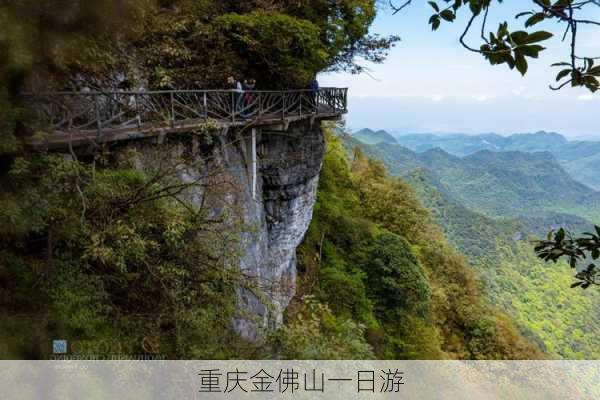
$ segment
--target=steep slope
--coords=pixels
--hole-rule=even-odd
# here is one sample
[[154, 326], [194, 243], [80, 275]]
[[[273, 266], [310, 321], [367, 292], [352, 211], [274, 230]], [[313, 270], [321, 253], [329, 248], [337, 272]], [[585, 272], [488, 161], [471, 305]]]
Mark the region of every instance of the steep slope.
[[[449, 244], [408, 185], [401, 180], [390, 177], [381, 163], [367, 159], [359, 150], [348, 159], [348, 155], [339, 138], [332, 136], [327, 138], [328, 144], [314, 217], [306, 238], [299, 252], [300, 284], [297, 302], [290, 307], [288, 317], [291, 322], [283, 332], [282, 343], [301, 342], [291, 348], [304, 348], [304, 352], [285, 355], [297, 357], [308, 353], [314, 355], [312, 350], [328, 332], [339, 332], [343, 326], [361, 324], [366, 328], [364, 334], [377, 357], [393, 359], [404, 358], [465, 358], [484, 359], [541, 357], [533, 345], [520, 334], [509, 317], [489, 304], [481, 290], [473, 270]], [[306, 306], [306, 298], [316, 298], [329, 321], [311, 313], [311, 307]], [[348, 334], [348, 339], [356, 338], [356, 329]]]
[[[220, 358], [250, 356], [266, 335], [282, 325], [282, 313], [295, 293], [296, 251], [311, 219], [324, 147], [318, 116], [306, 125], [301, 120], [285, 124], [285, 134], [258, 134], [259, 163], [253, 162], [249, 134], [251, 123], [217, 132], [214, 122], [184, 132], [184, 125], [178, 125], [177, 134], [163, 134], [156, 144], [139, 134], [116, 146], [100, 137], [75, 150], [39, 154], [24, 148], [30, 137], [51, 135], [51, 124], [38, 123], [34, 112], [24, 112], [21, 93], [94, 90], [105, 92], [198, 89], [225, 89], [227, 78], [256, 79], [260, 90], [306, 87], [318, 72], [332, 68], [353, 68], [355, 56], [382, 61], [397, 37], [375, 37], [368, 34], [377, 12], [376, 2], [359, 0], [306, 2], [268, 1], [174, 0], [160, 1], [52, 0], [40, 6], [39, 2], [1, 2], [3, 28], [0, 40], [0, 132], [0, 357], [44, 358], [51, 355], [51, 338], [65, 338], [82, 352], [103, 356], [104, 343], [116, 343], [124, 354], [145, 354], [150, 347], [168, 358]], [[136, 108], [126, 99], [101, 100], [104, 112], [96, 108], [96, 123], [135, 111], [162, 119], [166, 96], [136, 96]], [[196, 114], [172, 93], [170, 114]], [[216, 96], [224, 114], [236, 107], [234, 98]], [[78, 122], [85, 111], [82, 105], [74, 113]]]
[[[531, 234], [542, 235], [553, 226], [564, 226], [573, 230], [587, 229], [589, 222], [573, 215], [549, 211], [535, 214], [525, 207], [517, 209], [519, 202], [529, 198], [538, 201], [543, 194], [543, 182], [564, 185], [573, 190], [579, 190], [579, 186], [554, 167], [545, 169], [549, 155], [542, 153], [535, 157], [522, 153], [508, 153], [496, 157], [488, 152], [479, 152], [465, 160], [438, 149], [431, 150], [420, 155], [407, 153], [407, 149], [359, 145], [373, 157], [383, 156], [387, 163], [392, 162], [396, 173], [404, 176], [444, 232], [451, 244], [468, 257], [484, 283], [486, 294], [491, 301], [515, 317], [522, 331], [552, 357], [585, 359], [600, 358], [598, 335], [600, 319], [595, 312], [600, 305], [600, 292], [573, 291], [570, 287], [572, 280], [571, 270], [564, 264], [546, 265], [536, 258], [529, 240]], [[493, 193], [520, 196], [521, 200], [508, 199], [518, 214], [518, 218], [493, 218], [474, 211], [462, 202], [463, 196], [455, 190], [456, 185], [464, 189], [470, 186], [461, 180], [483, 177], [503, 186]], [[506, 187], [506, 179], [515, 179], [522, 184]], [[470, 195], [481, 201], [489, 198], [477, 194], [474, 188]], [[458, 177], [446, 178], [447, 174], [463, 174]], [[346, 141], [350, 149], [358, 143]], [[526, 190], [529, 184], [532, 192], [528, 194]], [[479, 181], [474, 187], [483, 187]]]
[[[173, 358], [237, 357], [242, 353], [226, 349], [235, 343], [255, 350], [265, 333], [281, 326], [284, 312], [295, 292], [296, 270], [296, 250], [307, 230], [311, 220], [324, 150], [323, 134], [319, 124], [293, 122], [285, 135], [256, 135], [262, 156], [254, 194], [249, 170], [248, 138], [232, 128], [227, 135], [212, 130], [196, 134], [196, 147], [188, 137], [168, 137], [160, 144], [138, 141], [113, 146], [101, 165], [92, 166], [64, 154], [34, 155], [30, 159], [18, 158], [5, 173], [0, 173], [0, 202], [8, 212], [0, 212], [0, 359], [9, 351], [18, 357], [28, 351], [33, 358], [48, 358], [52, 336], [66, 337], [72, 342], [85, 342], [90, 348], [117, 336], [132, 343], [131, 354], [139, 351], [138, 336], [148, 334], [161, 343], [163, 355]], [[19, 337], [35, 337], [28, 345], [7, 345], [4, 333], [17, 330]], [[45, 230], [52, 232], [47, 246], [37, 246], [39, 234]], [[21, 326], [16, 314], [26, 314], [38, 323]], [[161, 322], [161, 326], [145, 326], [138, 314]], [[51, 269], [40, 278], [25, 265]]]
[[374, 146], [368, 145], [364, 147], [365, 143], [355, 138], [355, 136], [342, 133], [343, 141], [344, 145], [349, 153], [352, 153], [355, 147], [361, 147], [368, 156], [374, 155], [377, 160], [383, 161], [391, 174], [401, 176], [403, 171], [421, 168], [422, 164], [418, 154], [400, 145], [391, 145], [389, 149], [387, 145], [380, 145]]
[[485, 283], [486, 293], [492, 301], [514, 316], [523, 331], [545, 351], [555, 357], [571, 359], [600, 359], [600, 340], [597, 333], [600, 328], [600, 317], [596, 311], [600, 304], [600, 294], [596, 291], [576, 291], [569, 288], [572, 281], [571, 271], [566, 264], [546, 265], [536, 258], [529, 240], [531, 221], [520, 221], [491, 219], [468, 209], [447, 195], [436, 190], [435, 183], [422, 171], [417, 171], [407, 178], [419, 197], [430, 211], [452, 244], [462, 253], [466, 255]]

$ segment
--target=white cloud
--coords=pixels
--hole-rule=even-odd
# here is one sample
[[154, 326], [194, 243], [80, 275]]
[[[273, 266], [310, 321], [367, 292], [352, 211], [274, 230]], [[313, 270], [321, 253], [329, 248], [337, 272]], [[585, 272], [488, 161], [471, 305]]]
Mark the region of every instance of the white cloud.
[[585, 95], [581, 95], [576, 98], [580, 101], [600, 101], [600, 96], [596, 95], [588, 94], [583, 94]]
[[491, 99], [495, 98], [495, 96], [491, 95], [484, 94], [480, 95], [474, 95], [471, 97], [475, 100], [479, 102], [484, 102]]
[[418, 97], [407, 94], [398, 93], [394, 92], [386, 93], [382, 93], [356, 92], [350, 91], [348, 96], [352, 99], [357, 99], [362, 100], [366, 99], [377, 100], [396, 100], [405, 99], [413, 97]]
[[520, 86], [520, 87], [513, 89], [512, 92], [515, 96], [520, 96], [524, 93], [527, 88], [524, 86]]

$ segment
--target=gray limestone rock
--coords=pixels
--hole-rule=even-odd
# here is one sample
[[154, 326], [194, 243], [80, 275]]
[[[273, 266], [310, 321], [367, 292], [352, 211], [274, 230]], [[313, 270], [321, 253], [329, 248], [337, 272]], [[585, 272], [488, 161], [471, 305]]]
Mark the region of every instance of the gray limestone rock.
[[[212, 171], [220, 171], [219, 176], [227, 178], [229, 184], [217, 193], [208, 193], [201, 187], [193, 189], [188, 195], [187, 201], [194, 204], [209, 204], [210, 214], [217, 216], [227, 210], [229, 215], [237, 215], [244, 225], [239, 248], [230, 251], [239, 251], [239, 268], [260, 286], [260, 293], [243, 288], [238, 289], [238, 314], [232, 324], [239, 334], [251, 340], [260, 340], [264, 331], [274, 329], [282, 323], [284, 311], [295, 294], [296, 284], [296, 250], [308, 229], [312, 216], [325, 147], [323, 133], [319, 123], [304, 122], [291, 123], [287, 130], [261, 128], [257, 130], [257, 161], [256, 194], [252, 197], [252, 156], [250, 142], [250, 129], [215, 135], [210, 141], [192, 145], [184, 142], [175, 145], [174, 157], [193, 150], [195, 162], [181, 168], [179, 172], [179, 179], [184, 182], [193, 182], [204, 175], [209, 176]], [[144, 168], [155, 162], [147, 144], [131, 143], [139, 155], [138, 168]]]

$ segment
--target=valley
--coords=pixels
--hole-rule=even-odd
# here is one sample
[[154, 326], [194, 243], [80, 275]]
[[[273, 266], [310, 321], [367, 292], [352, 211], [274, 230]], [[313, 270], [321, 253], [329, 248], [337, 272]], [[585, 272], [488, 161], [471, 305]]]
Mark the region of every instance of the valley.
[[[462, 157], [458, 155], [456, 139], [448, 138], [445, 147], [454, 149], [455, 155], [438, 147], [429, 148], [416, 146], [420, 138], [396, 138], [398, 142], [406, 141], [423, 152], [416, 152], [400, 144], [382, 143], [371, 145], [361, 142], [356, 135], [344, 135], [345, 146], [351, 153], [358, 147], [370, 157], [381, 160], [392, 174], [408, 182], [453, 246], [467, 257], [485, 288], [487, 298], [514, 318], [523, 334], [538, 344], [552, 358], [598, 358], [600, 322], [596, 311], [600, 303], [600, 294], [593, 290], [571, 290], [572, 272], [566, 264], [548, 265], [535, 257], [532, 240], [544, 236], [549, 230], [563, 227], [580, 233], [591, 228], [598, 219], [598, 193], [573, 179], [550, 153], [488, 150], [468, 151], [463, 146]], [[429, 135], [423, 135], [422, 142], [429, 140]], [[546, 147], [553, 146], [551, 139]]]
[[[596, 190], [600, 190], [600, 142], [579, 140], [571, 141], [557, 133], [544, 132], [515, 134], [508, 136], [503, 136], [491, 133], [477, 135], [455, 134], [436, 135], [432, 134], [391, 134], [381, 130], [377, 132], [377, 136], [372, 135], [373, 131], [369, 129], [358, 130], [353, 134], [355, 138], [371, 137], [369, 144], [376, 144], [383, 141], [382, 137], [392, 137], [394, 142], [418, 153], [422, 153], [432, 149], [439, 148], [453, 155], [461, 157], [470, 155], [483, 150], [498, 152], [518, 151], [528, 153], [548, 152], [554, 156], [560, 165], [576, 180]], [[391, 143], [388, 138], [385, 143]]]

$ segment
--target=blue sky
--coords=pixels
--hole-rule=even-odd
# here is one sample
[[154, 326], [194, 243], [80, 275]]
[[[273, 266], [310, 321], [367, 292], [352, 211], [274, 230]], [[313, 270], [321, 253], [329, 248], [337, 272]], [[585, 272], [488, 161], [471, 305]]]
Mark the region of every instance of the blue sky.
[[[547, 86], [553, 82], [557, 72], [550, 64], [568, 59], [568, 44], [561, 42], [562, 28], [555, 23], [547, 22], [535, 26], [556, 33], [555, 37], [543, 44], [548, 48], [540, 58], [531, 62], [529, 73], [524, 77], [505, 66], [490, 66], [480, 55], [469, 52], [462, 47], [458, 40], [467, 12], [453, 24], [446, 23], [436, 32], [432, 32], [427, 22], [433, 11], [425, 0], [415, 0], [413, 4], [394, 17], [387, 7], [382, 7], [371, 32], [384, 35], [399, 34], [402, 38], [385, 63], [380, 65], [369, 65], [370, 74], [354, 75], [342, 73], [324, 74], [319, 77], [322, 86], [345, 86], [350, 88], [347, 126], [352, 129], [367, 127], [402, 132], [471, 133], [494, 132], [506, 134], [544, 130], [560, 132], [572, 138], [592, 138], [600, 140], [600, 94], [593, 95], [585, 89], [566, 88], [559, 92], [551, 91]], [[489, 24], [490, 29], [497, 30], [498, 23], [507, 19], [512, 30], [522, 29], [524, 20], [514, 20], [518, 4], [530, 3], [523, 0], [506, 0], [503, 5], [495, 4], [497, 10]], [[588, 56], [600, 56], [600, 30], [581, 27], [579, 37], [579, 53]], [[589, 18], [600, 18], [600, 8], [590, 13]], [[475, 35], [470, 42], [478, 47], [480, 42]]]

